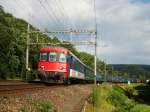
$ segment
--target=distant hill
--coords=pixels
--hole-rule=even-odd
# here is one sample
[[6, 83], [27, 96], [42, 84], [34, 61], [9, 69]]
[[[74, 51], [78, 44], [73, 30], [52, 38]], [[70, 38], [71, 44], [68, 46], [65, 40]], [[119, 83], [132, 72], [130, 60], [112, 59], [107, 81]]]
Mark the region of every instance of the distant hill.
[[143, 65], [129, 64], [111, 64], [107, 66], [112, 67], [113, 67], [114, 72], [115, 71], [119, 71], [123, 73], [126, 73], [130, 76], [128, 77], [133, 77], [146, 78], [150, 78], [150, 65]]

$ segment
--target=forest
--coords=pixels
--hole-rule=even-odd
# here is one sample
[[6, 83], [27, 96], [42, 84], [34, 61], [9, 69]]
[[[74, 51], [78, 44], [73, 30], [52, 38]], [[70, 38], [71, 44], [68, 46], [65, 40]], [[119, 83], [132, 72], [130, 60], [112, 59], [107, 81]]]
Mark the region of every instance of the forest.
[[114, 71], [116, 71], [115, 75], [128, 77], [131, 78], [139, 79], [143, 80], [148, 79], [150, 78], [150, 65], [143, 65], [129, 64], [112, 64], [108, 65], [108, 68], [113, 68]]

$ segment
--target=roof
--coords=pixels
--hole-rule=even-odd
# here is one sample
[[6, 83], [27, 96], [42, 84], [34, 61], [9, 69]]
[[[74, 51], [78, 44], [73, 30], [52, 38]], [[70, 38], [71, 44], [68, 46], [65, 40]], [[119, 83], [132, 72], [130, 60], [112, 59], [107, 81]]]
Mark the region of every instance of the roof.
[[64, 52], [66, 55], [68, 52], [69, 51], [65, 48], [61, 47], [54, 47], [51, 46], [47, 47], [43, 47], [39, 49], [40, 51], [45, 52]]

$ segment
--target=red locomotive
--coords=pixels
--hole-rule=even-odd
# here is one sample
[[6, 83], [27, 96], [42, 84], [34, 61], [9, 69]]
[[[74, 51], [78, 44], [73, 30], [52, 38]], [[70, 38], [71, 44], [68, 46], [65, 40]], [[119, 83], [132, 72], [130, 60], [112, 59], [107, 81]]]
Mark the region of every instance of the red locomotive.
[[78, 59], [75, 55], [65, 48], [61, 47], [42, 47], [44, 48], [40, 48], [40, 60], [38, 64], [38, 75], [41, 81], [46, 82], [55, 82], [70, 83], [73, 81], [87, 81], [89, 82], [94, 80], [94, 72]]

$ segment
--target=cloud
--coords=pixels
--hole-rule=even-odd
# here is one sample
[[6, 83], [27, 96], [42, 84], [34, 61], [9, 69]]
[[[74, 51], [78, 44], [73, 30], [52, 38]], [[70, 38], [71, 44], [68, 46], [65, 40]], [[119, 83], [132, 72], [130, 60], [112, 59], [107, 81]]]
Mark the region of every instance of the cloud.
[[[98, 43], [99, 45], [97, 49], [98, 58], [105, 59], [109, 63], [119, 63], [146, 64], [150, 64], [150, 23], [150, 2], [140, 0], [134, 1], [136, 0], [96, 0], [97, 23], [98, 25]], [[1, 0], [0, 3], [6, 10], [11, 13], [15, 16], [26, 20], [42, 30], [45, 28], [50, 29], [64, 29], [62, 28], [68, 29], [72, 28], [87, 29], [94, 29], [94, 20], [93, 5], [92, 7], [93, 1], [91, 0], [46, 0], [30, 0], [13, 0], [9, 1]], [[78, 49], [89, 52], [93, 54], [94, 52], [94, 47], [88, 46], [79, 46]], [[91, 39], [88, 35], [82, 36], [73, 35], [73, 39], [74, 38], [82, 40], [85, 40], [86, 36], [88, 36], [86, 40]], [[48, 15], [47, 11], [40, 5], [43, 4], [48, 11], [49, 13]], [[108, 46], [102, 47], [101, 45], [104, 44]], [[66, 36], [69, 38], [69, 35]]]
[[[129, 1], [125, 0], [120, 0], [113, 2], [113, 0], [110, 0], [109, 3], [105, 2], [103, 2], [102, 7], [99, 7], [100, 12], [98, 14], [102, 16], [101, 17], [99, 16], [100, 20], [101, 30], [101, 37], [104, 42], [109, 44], [109, 47], [105, 48], [99, 48], [101, 52], [99, 52], [99, 54], [102, 58], [106, 58], [107, 62], [110, 63], [134, 63], [138, 64], [142, 63], [145, 64], [149, 64], [149, 59], [150, 59], [148, 55], [146, 55], [150, 53], [148, 50], [146, 52], [145, 50], [150, 48], [148, 45], [145, 45], [149, 39], [150, 35], [150, 31], [149, 27], [150, 23], [150, 19], [146, 17], [150, 16], [149, 15], [145, 13], [149, 11], [150, 11], [150, 9], [149, 4], [133, 4]], [[101, 2], [103, 1], [98, 1]], [[132, 58], [135, 57], [137, 58]]]

